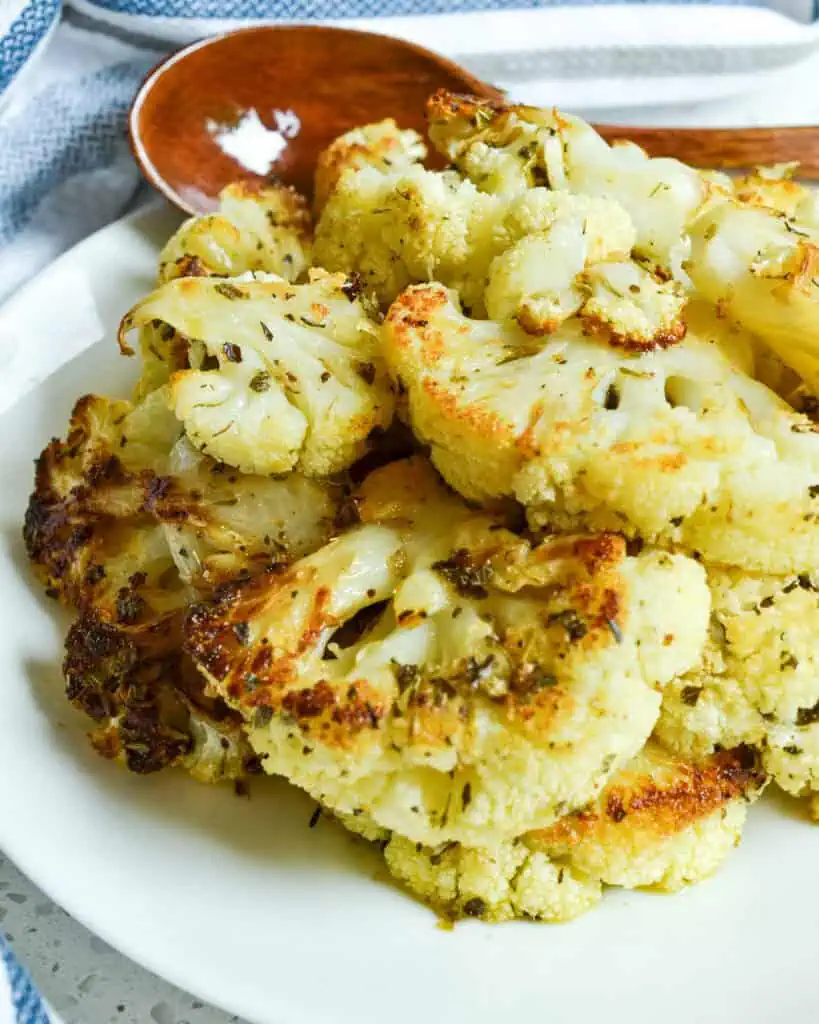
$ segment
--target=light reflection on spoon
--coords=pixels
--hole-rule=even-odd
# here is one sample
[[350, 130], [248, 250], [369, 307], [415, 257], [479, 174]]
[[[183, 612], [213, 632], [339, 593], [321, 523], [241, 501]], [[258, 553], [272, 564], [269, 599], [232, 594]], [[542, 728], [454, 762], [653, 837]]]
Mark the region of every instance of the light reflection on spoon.
[[289, 140], [297, 136], [301, 128], [300, 119], [293, 110], [272, 110], [276, 128], [267, 128], [254, 108], [246, 111], [235, 124], [224, 124], [209, 118], [206, 122], [207, 131], [221, 151], [232, 158], [244, 169], [259, 175], [268, 175], [287, 147]]

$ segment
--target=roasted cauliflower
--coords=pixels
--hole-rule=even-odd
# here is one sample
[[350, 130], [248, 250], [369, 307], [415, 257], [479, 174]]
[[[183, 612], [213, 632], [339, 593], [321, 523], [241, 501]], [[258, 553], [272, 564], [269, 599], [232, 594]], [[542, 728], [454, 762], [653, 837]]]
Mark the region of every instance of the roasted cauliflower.
[[187, 648], [216, 692], [246, 717], [251, 742], [267, 772], [284, 775], [336, 812], [362, 811], [378, 825], [428, 845], [453, 840], [483, 846], [544, 825], [593, 798], [612, 773], [640, 749], [654, 726], [663, 684], [696, 662], [705, 638], [709, 601], [701, 567], [683, 556], [654, 552], [628, 557], [621, 536], [557, 537], [534, 547], [508, 531], [498, 519], [470, 509], [443, 488], [428, 463], [417, 459], [390, 465], [368, 477], [356, 497], [360, 524], [285, 572], [259, 576], [218, 602], [195, 609], [187, 620]]
[[494, 922], [519, 918], [554, 921], [573, 919], [599, 902], [603, 885], [631, 888], [650, 887], [673, 892], [713, 873], [739, 841], [749, 804], [758, 794], [766, 780], [753, 751], [748, 748], [719, 752], [692, 762], [673, 757], [652, 741], [611, 780], [595, 802], [543, 829], [491, 848], [470, 848], [454, 842], [430, 848], [396, 835], [383, 837], [386, 867], [406, 887], [449, 918], [475, 917]]
[[482, 194], [473, 184], [450, 172], [434, 172], [417, 165], [396, 172], [384, 173], [371, 168], [345, 174], [324, 209], [316, 231], [316, 257], [327, 269], [359, 274], [366, 288], [386, 306], [410, 283], [437, 280], [458, 290], [465, 304], [476, 313], [516, 317], [533, 333], [547, 333], [582, 306], [599, 287], [601, 277], [618, 276], [618, 264], [628, 268], [626, 288], [638, 282], [646, 294], [658, 289], [682, 305], [678, 286], [656, 281], [651, 274], [628, 259], [636, 237], [629, 216], [621, 206], [607, 198], [554, 192], [541, 188], [509, 197]]
[[819, 576], [812, 573], [775, 577], [713, 569], [708, 572], [713, 604], [710, 637], [702, 663], [667, 687], [657, 733], [665, 744], [689, 757], [742, 743], [760, 749], [764, 767], [781, 788], [797, 796], [819, 791], [819, 653], [815, 640], [819, 629]]
[[698, 292], [719, 307], [724, 314], [759, 335], [808, 385], [814, 394], [819, 390], [819, 284], [819, 223], [815, 212], [816, 200], [812, 193], [805, 216], [800, 216], [806, 199], [796, 204], [792, 216], [768, 208], [760, 203], [728, 199], [708, 206], [691, 227], [691, 254], [685, 268]]
[[382, 850], [390, 875], [449, 919], [568, 921], [598, 903], [606, 887], [677, 889], [710, 875], [739, 841], [748, 808], [770, 780], [819, 814], [819, 357], [813, 322], [819, 298], [819, 199], [783, 166], [732, 177], [649, 156], [633, 144], [610, 146], [584, 121], [558, 112], [440, 92], [427, 102], [429, 136], [447, 170], [425, 167], [425, 140], [389, 119], [347, 131], [320, 155], [315, 173], [315, 232], [307, 199], [281, 184], [234, 184], [222, 192], [217, 212], [186, 221], [160, 253], [158, 285], [120, 322], [120, 351], [140, 355], [140, 375], [129, 401], [87, 395], [76, 404], [65, 440], [53, 439], [38, 460], [23, 531], [30, 562], [48, 594], [73, 612], [63, 667], [68, 699], [92, 721], [90, 741], [99, 753], [142, 775], [175, 766], [206, 782], [278, 775], [307, 792], [329, 816]]
[[297, 281], [309, 268], [312, 239], [312, 223], [307, 200], [293, 189], [282, 185], [238, 182], [226, 187], [219, 196], [219, 213], [194, 217], [186, 221], [164, 247], [159, 260], [159, 283], [181, 277], [215, 276], [228, 277], [251, 271], [274, 273], [290, 281]]
[[393, 394], [379, 351], [379, 328], [359, 298], [356, 280], [313, 270], [308, 284], [294, 286], [276, 277], [242, 279], [188, 278], [169, 282], [135, 306], [121, 322], [122, 342], [131, 330], [160, 322], [193, 341], [188, 348], [188, 368], [176, 371], [171, 378], [169, 402], [190, 440], [199, 450], [246, 473], [281, 474], [296, 469], [310, 476], [326, 476], [345, 469], [366, 452], [369, 434], [390, 425], [393, 414]]
[[431, 459], [450, 484], [469, 499], [513, 496], [526, 506], [533, 526], [619, 530], [648, 542], [682, 547], [709, 560], [762, 571], [786, 572], [819, 567], [819, 442], [812, 423], [737, 367], [735, 350], [723, 351], [716, 337], [689, 334], [683, 343], [640, 352], [625, 352], [616, 338], [592, 336], [579, 317], [565, 322], [559, 331], [537, 341], [513, 324], [467, 319], [460, 310], [456, 296], [438, 284], [409, 288], [391, 307], [384, 327], [384, 353], [400, 388], [406, 390], [410, 422], [417, 436], [431, 446]]

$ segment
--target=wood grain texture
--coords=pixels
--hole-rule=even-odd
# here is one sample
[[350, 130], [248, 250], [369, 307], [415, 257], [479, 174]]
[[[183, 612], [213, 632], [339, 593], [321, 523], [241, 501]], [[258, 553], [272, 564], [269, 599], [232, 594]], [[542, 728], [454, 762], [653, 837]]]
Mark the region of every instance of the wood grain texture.
[[799, 178], [819, 181], [819, 127], [795, 127], [719, 129], [709, 128], [645, 128], [621, 126], [594, 125], [607, 141], [633, 140], [653, 156], [673, 157], [699, 168], [727, 169], [750, 168], [756, 166], [795, 161], [800, 163]]
[[215, 208], [219, 190], [234, 180], [263, 180], [267, 175], [252, 172], [227, 154], [215, 139], [214, 125], [235, 126], [248, 111], [255, 110], [267, 129], [276, 129], [275, 111], [294, 113], [301, 126], [269, 171], [309, 195], [318, 153], [339, 135], [353, 127], [394, 116], [403, 127], [425, 132], [424, 103], [438, 87], [500, 100], [501, 94], [452, 62], [418, 46], [377, 34], [314, 26], [267, 26], [245, 29], [189, 46], [168, 58], [150, 73], [134, 101], [129, 121], [132, 149], [148, 180], [185, 212], [200, 212]]

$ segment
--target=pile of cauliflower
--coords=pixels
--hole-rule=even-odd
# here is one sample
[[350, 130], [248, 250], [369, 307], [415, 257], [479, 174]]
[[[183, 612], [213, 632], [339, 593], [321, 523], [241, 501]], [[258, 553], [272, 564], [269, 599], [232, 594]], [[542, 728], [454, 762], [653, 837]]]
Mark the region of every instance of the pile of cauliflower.
[[318, 160], [314, 203], [281, 185], [234, 185], [224, 191], [219, 212], [185, 222], [160, 255], [157, 288], [124, 316], [119, 336], [122, 353], [141, 357], [141, 376], [129, 401], [85, 395], [75, 407], [66, 440], [53, 440], [39, 459], [24, 531], [31, 562], [49, 594], [77, 612], [65, 644], [67, 697], [94, 721], [89, 738], [100, 753], [142, 774], [176, 766], [209, 783], [265, 773], [289, 779], [346, 829], [379, 846], [392, 876], [447, 918], [567, 920], [592, 907], [608, 886], [678, 889], [711, 874], [740, 839], [748, 808], [769, 782], [819, 808], [819, 201], [783, 166], [732, 179], [603, 141], [588, 125], [559, 111], [500, 105], [439, 92], [428, 103], [429, 138], [449, 168], [429, 170], [424, 140], [387, 120], [337, 138]]

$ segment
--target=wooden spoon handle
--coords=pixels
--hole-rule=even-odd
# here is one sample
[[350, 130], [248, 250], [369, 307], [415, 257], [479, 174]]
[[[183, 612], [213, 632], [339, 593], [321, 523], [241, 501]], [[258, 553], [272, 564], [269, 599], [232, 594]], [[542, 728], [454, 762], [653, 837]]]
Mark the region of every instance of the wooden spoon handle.
[[798, 176], [804, 179], [819, 180], [819, 127], [791, 127], [723, 129], [631, 127], [603, 125], [594, 125], [598, 132], [610, 142], [625, 139], [632, 140], [653, 156], [673, 157], [697, 167], [718, 169], [747, 168], [784, 162], [798, 161], [800, 165]]

